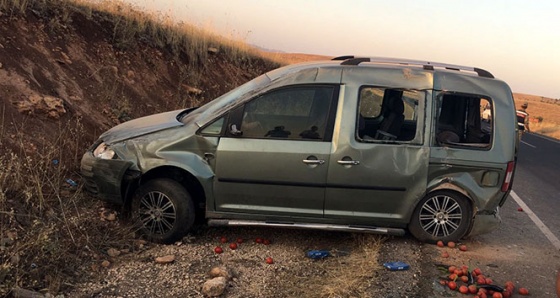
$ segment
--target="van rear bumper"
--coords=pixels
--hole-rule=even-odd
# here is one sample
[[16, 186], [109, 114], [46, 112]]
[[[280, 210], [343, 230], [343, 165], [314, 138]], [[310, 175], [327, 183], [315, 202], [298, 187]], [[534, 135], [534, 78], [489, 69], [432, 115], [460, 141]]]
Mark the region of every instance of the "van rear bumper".
[[473, 220], [473, 223], [470, 230], [465, 237], [469, 237], [483, 234], [488, 233], [496, 229], [502, 221], [499, 212], [499, 206], [492, 215], [487, 213], [483, 214], [477, 213]]

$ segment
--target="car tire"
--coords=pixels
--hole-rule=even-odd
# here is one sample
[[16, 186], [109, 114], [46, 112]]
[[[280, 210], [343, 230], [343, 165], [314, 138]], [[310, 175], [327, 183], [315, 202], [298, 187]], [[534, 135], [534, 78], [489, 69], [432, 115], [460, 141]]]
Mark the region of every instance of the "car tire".
[[466, 234], [470, 226], [472, 218], [472, 210], [468, 198], [458, 193], [450, 191], [443, 190], [430, 193], [419, 202], [412, 216], [409, 226], [410, 233], [416, 238], [421, 241], [434, 243], [441, 240], [445, 243], [451, 241], [457, 241]]
[[170, 179], [155, 179], [149, 181], [139, 187], [134, 196], [131, 207], [133, 217], [139, 227], [140, 231], [151, 241], [161, 243], [172, 243], [182, 238], [192, 228], [195, 218], [195, 214], [194, 205], [191, 197], [187, 190], [178, 182]]

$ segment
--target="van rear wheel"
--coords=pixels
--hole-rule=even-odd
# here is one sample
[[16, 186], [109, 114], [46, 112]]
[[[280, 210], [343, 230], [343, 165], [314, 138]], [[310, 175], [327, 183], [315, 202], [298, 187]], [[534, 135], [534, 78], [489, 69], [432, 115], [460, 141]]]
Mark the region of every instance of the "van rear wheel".
[[154, 179], [139, 187], [134, 196], [132, 203], [132, 215], [142, 233], [151, 241], [161, 243], [171, 243], [180, 239], [190, 230], [193, 225], [195, 217], [195, 212], [193, 202], [190, 195], [184, 187], [179, 183], [170, 179]]
[[457, 241], [466, 234], [471, 223], [472, 217], [472, 211], [468, 199], [462, 195], [454, 192], [442, 190], [431, 193], [421, 200], [414, 212], [409, 227], [411, 234], [419, 240], [425, 242], [436, 242], [440, 240], [444, 242]]

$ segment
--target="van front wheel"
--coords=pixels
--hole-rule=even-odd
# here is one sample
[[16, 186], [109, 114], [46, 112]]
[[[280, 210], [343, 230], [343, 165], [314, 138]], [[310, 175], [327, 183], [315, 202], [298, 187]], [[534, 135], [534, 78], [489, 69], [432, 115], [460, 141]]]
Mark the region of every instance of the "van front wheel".
[[162, 243], [171, 243], [180, 239], [190, 230], [194, 222], [195, 214], [193, 202], [187, 190], [179, 183], [170, 179], [154, 179], [141, 186], [136, 192], [132, 202], [132, 214], [134, 219], [142, 232], [151, 241]]
[[409, 227], [411, 234], [419, 240], [425, 242], [436, 242], [440, 240], [444, 242], [456, 241], [465, 235], [470, 225], [472, 217], [472, 211], [468, 199], [462, 195], [451, 191], [436, 191], [423, 198], [417, 206], [413, 214]]

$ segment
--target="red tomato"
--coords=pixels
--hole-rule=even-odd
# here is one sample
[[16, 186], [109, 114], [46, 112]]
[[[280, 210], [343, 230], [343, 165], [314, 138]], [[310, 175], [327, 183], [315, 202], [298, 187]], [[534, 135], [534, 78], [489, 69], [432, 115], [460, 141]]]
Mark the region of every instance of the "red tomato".
[[441, 257], [445, 258], [449, 258], [449, 253], [445, 251], [443, 253], [442, 251]]
[[448, 286], [451, 290], [455, 290], [457, 287], [457, 286], [456, 282], [452, 281], [451, 280], [448, 284]]
[[469, 285], [468, 287], [469, 293], [474, 294], [476, 294], [478, 290], [476, 286], [477, 285]]
[[459, 245], [459, 250], [462, 251], [467, 251], [467, 246], [465, 245], [461, 245], [460, 247]]
[[271, 243], [270, 240], [266, 239], [265, 239], [261, 242], [265, 245], [269, 245]]
[[266, 260], [265, 260], [267, 264], [273, 264], [274, 262], [272, 258], [271, 257], [267, 257]]
[[486, 279], [482, 277], [478, 277], [477, 280], [477, 284], [481, 285], [485, 285], [486, 283]]
[[489, 278], [486, 278], [485, 281], [485, 283], [489, 285], [493, 283], [493, 280]]
[[220, 240], [221, 243], [227, 243], [228, 241], [229, 240], [225, 237], [221, 237]]
[[262, 243], [263, 242], [262, 238], [256, 238], [255, 242], [258, 243]]
[[437, 246], [440, 247], [444, 247], [444, 245], [443, 241], [439, 240], [441, 241], [437, 241]]
[[448, 269], [449, 273], [455, 273], [453, 272], [458, 269], [457, 268], [456, 266], [450, 266]]
[[237, 238], [236, 242], [240, 244], [243, 243], [243, 239], [241, 238]]
[[234, 250], [237, 249], [238, 245], [237, 247], [237, 243], [230, 243], [229, 245], [230, 249]]
[[467, 283], [468, 283], [469, 278], [467, 277], [469, 276], [462, 275], [464, 276], [460, 276], [462, 277], [460, 278], [462, 282]]
[[216, 248], [214, 249], [215, 253], [220, 254], [224, 251], [223, 250], [220, 246], [216, 246], [218, 247], [214, 247]]
[[473, 274], [476, 276], [481, 275], [482, 273], [480, 268], [476, 268], [473, 270]]
[[492, 298], [503, 298], [503, 297], [502, 293], [498, 292], [494, 292], [492, 296]]
[[449, 242], [447, 243], [449, 244], [447, 244], [449, 248], [455, 248], [456, 245], [455, 242], [451, 241]]
[[528, 289], [524, 288], [519, 288], [518, 292], [520, 293], [518, 294], [525, 295], [529, 295], [529, 293]]
[[462, 285], [459, 288], [459, 292], [463, 294], [467, 294], [469, 291], [467, 287], [468, 286]]
[[449, 280], [455, 281], [458, 277], [457, 274], [453, 273], [448, 276]]

